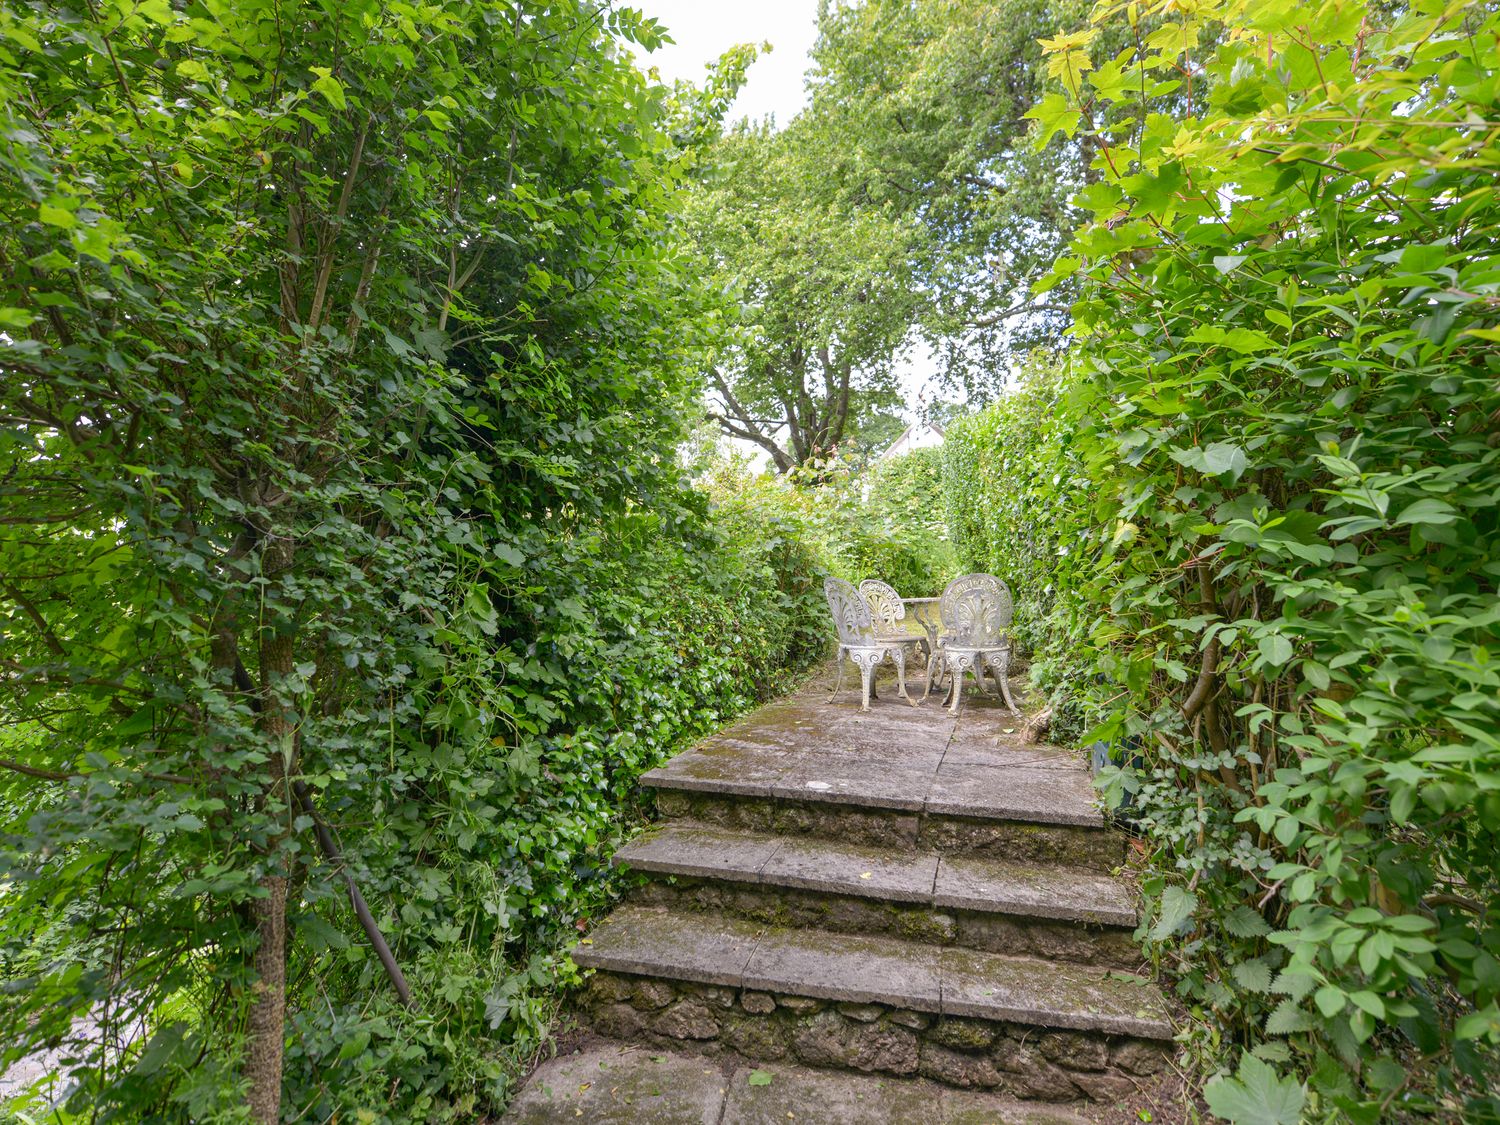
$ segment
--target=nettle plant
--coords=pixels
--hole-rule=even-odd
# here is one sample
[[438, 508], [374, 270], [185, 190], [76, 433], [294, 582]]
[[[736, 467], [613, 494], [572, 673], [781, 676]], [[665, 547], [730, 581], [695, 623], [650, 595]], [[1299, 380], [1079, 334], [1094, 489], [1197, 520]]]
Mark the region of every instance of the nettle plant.
[[[1136, 747], [1143, 768], [1115, 772], [1112, 785], [1134, 788], [1157, 853], [1151, 947], [1178, 972], [1181, 995], [1250, 1054], [1239, 1075], [1209, 1085], [1209, 1105], [1234, 1120], [1294, 1121], [1302, 1114], [1370, 1121], [1451, 1111], [1496, 1112], [1482, 1082], [1500, 1033], [1497, 859], [1500, 827], [1500, 548], [1495, 519], [1500, 498], [1500, 193], [1500, 22], [1491, 5], [1424, 1], [1404, 7], [1274, 0], [1190, 3], [1104, 4], [1087, 29], [1045, 43], [1057, 89], [1033, 110], [1041, 144], [1060, 132], [1092, 154], [1092, 181], [1078, 199], [1096, 215], [1042, 286], [1079, 278], [1077, 376], [1090, 387], [1098, 409], [1080, 412], [1080, 445], [1099, 481], [1100, 578], [1075, 595], [1098, 609], [1091, 643], [1113, 702], [1100, 734]], [[1136, 41], [1112, 59], [1090, 55], [1095, 36], [1124, 22]]]

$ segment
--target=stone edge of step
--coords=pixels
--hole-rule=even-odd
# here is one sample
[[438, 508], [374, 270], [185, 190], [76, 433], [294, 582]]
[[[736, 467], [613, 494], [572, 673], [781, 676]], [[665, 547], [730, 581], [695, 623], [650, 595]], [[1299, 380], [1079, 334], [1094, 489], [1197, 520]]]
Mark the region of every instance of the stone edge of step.
[[[1172, 1039], [1173, 1031], [1169, 1017], [1146, 1010], [1104, 1012], [1086, 1006], [1012, 1002], [1004, 997], [987, 997], [973, 986], [987, 966], [993, 971], [1024, 967], [1028, 980], [1044, 995], [1048, 987], [1065, 992], [1087, 977], [1097, 985], [1109, 980], [1147, 988], [1160, 997], [1154, 985], [1130, 974], [1069, 965], [1065, 970], [1043, 960], [929, 946], [892, 938], [855, 937], [826, 931], [780, 931], [734, 920], [679, 914], [657, 908], [625, 906], [600, 923], [588, 942], [573, 949], [573, 959], [580, 967], [635, 976], [663, 978], [734, 988], [747, 988], [834, 1002], [879, 1003], [893, 1008], [1019, 1024], [1163, 1040]], [[904, 958], [913, 968], [892, 987], [875, 987], [867, 980], [841, 984], [827, 965], [816, 971], [768, 973], [751, 971], [760, 943], [768, 935], [787, 948], [819, 946], [808, 955], [815, 964], [828, 957], [861, 964], [867, 974], [878, 960], [898, 963]], [[626, 952], [612, 948], [615, 932], [630, 933], [653, 925], [664, 926], [678, 949], [695, 936], [707, 939], [710, 946], [728, 936], [733, 957], [711, 954], [692, 963], [667, 957], [654, 958], [626, 945]], [[965, 963], [960, 969], [969, 986], [947, 986], [955, 955]], [[938, 989], [916, 986], [935, 973]], [[935, 958], [935, 968], [922, 968]]]
[[779, 803], [801, 803], [832, 804], [890, 812], [998, 823], [1019, 823], [1104, 830], [1107, 822], [1097, 808], [1088, 811], [995, 803], [979, 803], [959, 797], [884, 793], [872, 786], [862, 789], [858, 781], [820, 789], [803, 780], [801, 787], [783, 783], [780, 778], [741, 779], [694, 776], [662, 766], [641, 774], [640, 785], [651, 789], [676, 791], [690, 794]]
[[[1069, 891], [1087, 893], [1087, 883], [1103, 877], [1093, 873], [1078, 873], [1058, 866], [1059, 896], [1043, 904], [1017, 897], [989, 899], [970, 893], [944, 891], [941, 886], [944, 858], [939, 858], [938, 882], [920, 895], [893, 886], [881, 867], [872, 863], [869, 880], [818, 879], [767, 870], [784, 841], [778, 837], [733, 831], [677, 820], [632, 840], [616, 851], [610, 863], [648, 874], [707, 879], [733, 884], [812, 891], [903, 904], [1117, 928], [1134, 928], [1138, 923], [1137, 911], [1099, 904], [1080, 906], [1066, 900]], [[753, 858], [748, 862], [728, 865], [709, 847], [700, 848], [697, 858], [671, 859], [652, 854], [653, 846], [674, 838], [690, 856], [697, 847], [690, 837], [710, 838], [727, 851], [738, 845], [742, 853]], [[803, 837], [796, 846], [808, 851], [825, 850], [832, 860], [849, 855], [835, 845]], [[1009, 863], [988, 861], [998, 880], [1003, 880]]]

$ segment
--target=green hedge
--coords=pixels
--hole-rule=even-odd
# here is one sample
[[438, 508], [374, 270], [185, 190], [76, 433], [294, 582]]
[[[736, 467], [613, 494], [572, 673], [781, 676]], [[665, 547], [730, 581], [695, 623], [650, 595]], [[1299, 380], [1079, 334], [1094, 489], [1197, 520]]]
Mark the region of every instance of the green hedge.
[[[1097, 216], [1052, 274], [1084, 281], [1063, 384], [1034, 382], [950, 436], [947, 477], [960, 552], [1023, 587], [1022, 633], [1046, 659], [1081, 661], [1066, 690], [1133, 764], [1109, 772], [1107, 788], [1132, 791], [1149, 848], [1147, 946], [1200, 1019], [1188, 1039], [1208, 1066], [1245, 1059], [1206, 1087], [1210, 1108], [1234, 1121], [1423, 1119], [1462, 1112], [1479, 1121], [1500, 1114], [1490, 1087], [1500, 1029], [1500, 598], [1500, 445], [1495, 436], [1500, 410], [1500, 203], [1495, 120], [1500, 21], [1490, 7], [1211, 4], [1100, 7], [1094, 27], [1049, 43], [1051, 69], [1064, 86], [1034, 111], [1043, 141], [1059, 130], [1096, 146], [1098, 178], [1079, 197]], [[1164, 24], [1113, 61], [1088, 57], [1099, 22], [1137, 17]], [[1190, 91], [1169, 76], [1196, 72]]]

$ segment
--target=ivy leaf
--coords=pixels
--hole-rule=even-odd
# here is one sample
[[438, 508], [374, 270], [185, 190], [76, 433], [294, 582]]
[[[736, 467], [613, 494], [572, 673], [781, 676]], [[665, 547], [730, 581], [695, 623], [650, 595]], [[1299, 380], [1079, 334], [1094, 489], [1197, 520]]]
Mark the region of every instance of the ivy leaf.
[[772, 1081], [772, 1076], [768, 1071], [758, 1069], [751, 1071], [747, 1079], [747, 1085], [755, 1087], [760, 1087], [769, 1086]]
[[1236, 1078], [1219, 1077], [1206, 1084], [1204, 1095], [1212, 1112], [1236, 1125], [1299, 1125], [1306, 1096], [1305, 1088], [1291, 1078], [1281, 1078], [1270, 1064], [1248, 1053], [1243, 1057]]

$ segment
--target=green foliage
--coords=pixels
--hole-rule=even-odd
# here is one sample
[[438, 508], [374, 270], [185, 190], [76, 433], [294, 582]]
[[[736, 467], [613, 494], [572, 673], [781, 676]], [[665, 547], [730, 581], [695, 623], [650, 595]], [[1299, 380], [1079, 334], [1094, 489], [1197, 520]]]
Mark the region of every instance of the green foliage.
[[[1051, 545], [1082, 533], [1078, 560], [1056, 567], [1052, 622], [1022, 625], [1045, 652], [1077, 638], [1089, 673], [1074, 679], [1082, 710], [1103, 716], [1095, 734], [1130, 747], [1144, 766], [1111, 771], [1110, 787], [1134, 789], [1156, 867], [1145, 881], [1153, 916], [1142, 930], [1156, 956], [1177, 973], [1181, 995], [1235, 1042], [1308, 1075], [1306, 1113], [1369, 1122], [1452, 1111], [1465, 1097], [1475, 1117], [1498, 1111], [1486, 1084], [1499, 1026], [1500, 674], [1496, 674], [1497, 536], [1500, 200], [1495, 191], [1498, 21], [1491, 7], [1424, 3], [1402, 9], [1281, 2], [1101, 7], [1089, 28], [1048, 42], [1066, 132], [1098, 152], [1081, 200], [1096, 216], [1042, 287], [1066, 278], [1083, 284], [1065, 390], [1067, 440], [1027, 432], [1030, 388], [951, 440], [957, 502], [996, 491], [975, 482], [1015, 457], [1036, 477], [1088, 483], [1062, 491], [1062, 513], [1018, 505], [987, 528], [961, 513], [955, 539], [968, 563], [992, 535]], [[1237, 1120], [1292, 1120], [1302, 1087], [1248, 1061], [1237, 1079], [1216, 1084], [1212, 1105]], [[1147, 23], [1124, 53], [1096, 52], [1095, 39], [1139, 18]], [[988, 557], [1024, 570], [1031, 548], [997, 543]], [[1167, 95], [1179, 98], [1179, 120], [1157, 112]]]
[[1096, 529], [1086, 515], [1096, 487], [1077, 449], [1078, 402], [1058, 361], [1038, 351], [1030, 356], [1018, 385], [991, 405], [950, 424], [942, 449], [944, 497], [950, 531], [962, 570], [992, 573], [1007, 582], [1015, 602], [1013, 633], [1019, 652], [1031, 658], [1031, 679], [1050, 696], [1054, 737], [1076, 736], [1098, 716], [1077, 693], [1078, 680], [1092, 672], [1079, 650], [1087, 643], [1089, 616], [1078, 611], [1072, 594], [1093, 575]]
[[703, 271], [728, 297], [723, 342], [708, 364], [716, 417], [726, 434], [756, 443], [769, 454], [779, 473], [832, 456], [877, 411], [897, 403], [896, 359], [903, 351], [915, 300], [905, 264], [907, 224], [879, 209], [849, 207], [838, 197], [829, 178], [829, 152], [842, 141], [816, 118], [803, 116], [778, 133], [770, 123], [740, 125], [717, 143], [690, 197], [687, 216]]
[[1236, 1125], [1300, 1125], [1307, 1092], [1294, 1080], [1280, 1078], [1269, 1064], [1248, 1053], [1243, 1056], [1237, 1076], [1220, 1076], [1209, 1082], [1204, 1091], [1204, 1096], [1213, 1112]]
[[[579, 1], [533, 9], [493, 0], [407, 5], [198, 0], [187, 5], [0, 6], [0, 501], [0, 1038], [8, 1060], [51, 1040], [73, 1047], [71, 1111], [131, 1120], [469, 1120], [500, 1102], [571, 975], [562, 944], [610, 892], [607, 854], [629, 819], [637, 773], [759, 697], [814, 654], [804, 555], [752, 518], [728, 536], [714, 529], [675, 460], [711, 303], [684, 269], [670, 209], [694, 156], [683, 148], [732, 98], [735, 71], [697, 97], [648, 85], [620, 46], [658, 42], [653, 22]], [[400, 1005], [345, 896], [344, 871], [356, 880], [412, 989], [413, 1006]], [[148, 1033], [121, 1054], [103, 1042], [140, 1020]], [[341, 856], [330, 860], [315, 842], [315, 821], [329, 826]]]
[[939, 450], [922, 450], [861, 471], [847, 459], [818, 461], [788, 476], [751, 475], [739, 459], [710, 458], [700, 482], [713, 499], [714, 527], [747, 550], [771, 551], [778, 585], [790, 600], [785, 620], [801, 630], [787, 660], [794, 667], [828, 652], [831, 634], [821, 581], [830, 574], [855, 582], [874, 577], [889, 582], [906, 596], [935, 596], [956, 573], [956, 561], [944, 529], [938, 489]]
[[1013, 352], [1053, 340], [1067, 321], [1067, 302], [1058, 294], [1034, 302], [1028, 291], [1066, 245], [1079, 214], [1066, 201], [1086, 181], [1088, 151], [1059, 141], [1039, 152], [1027, 143], [1027, 112], [1040, 98], [1046, 79], [1039, 39], [1085, 17], [1089, 6], [1074, 0], [866, 0], [827, 5], [820, 18], [809, 83], [811, 107], [802, 114], [839, 139], [823, 156], [826, 180], [853, 208], [904, 217], [908, 260], [920, 293], [914, 318], [939, 361], [939, 379], [968, 388], [970, 402], [995, 397]]

